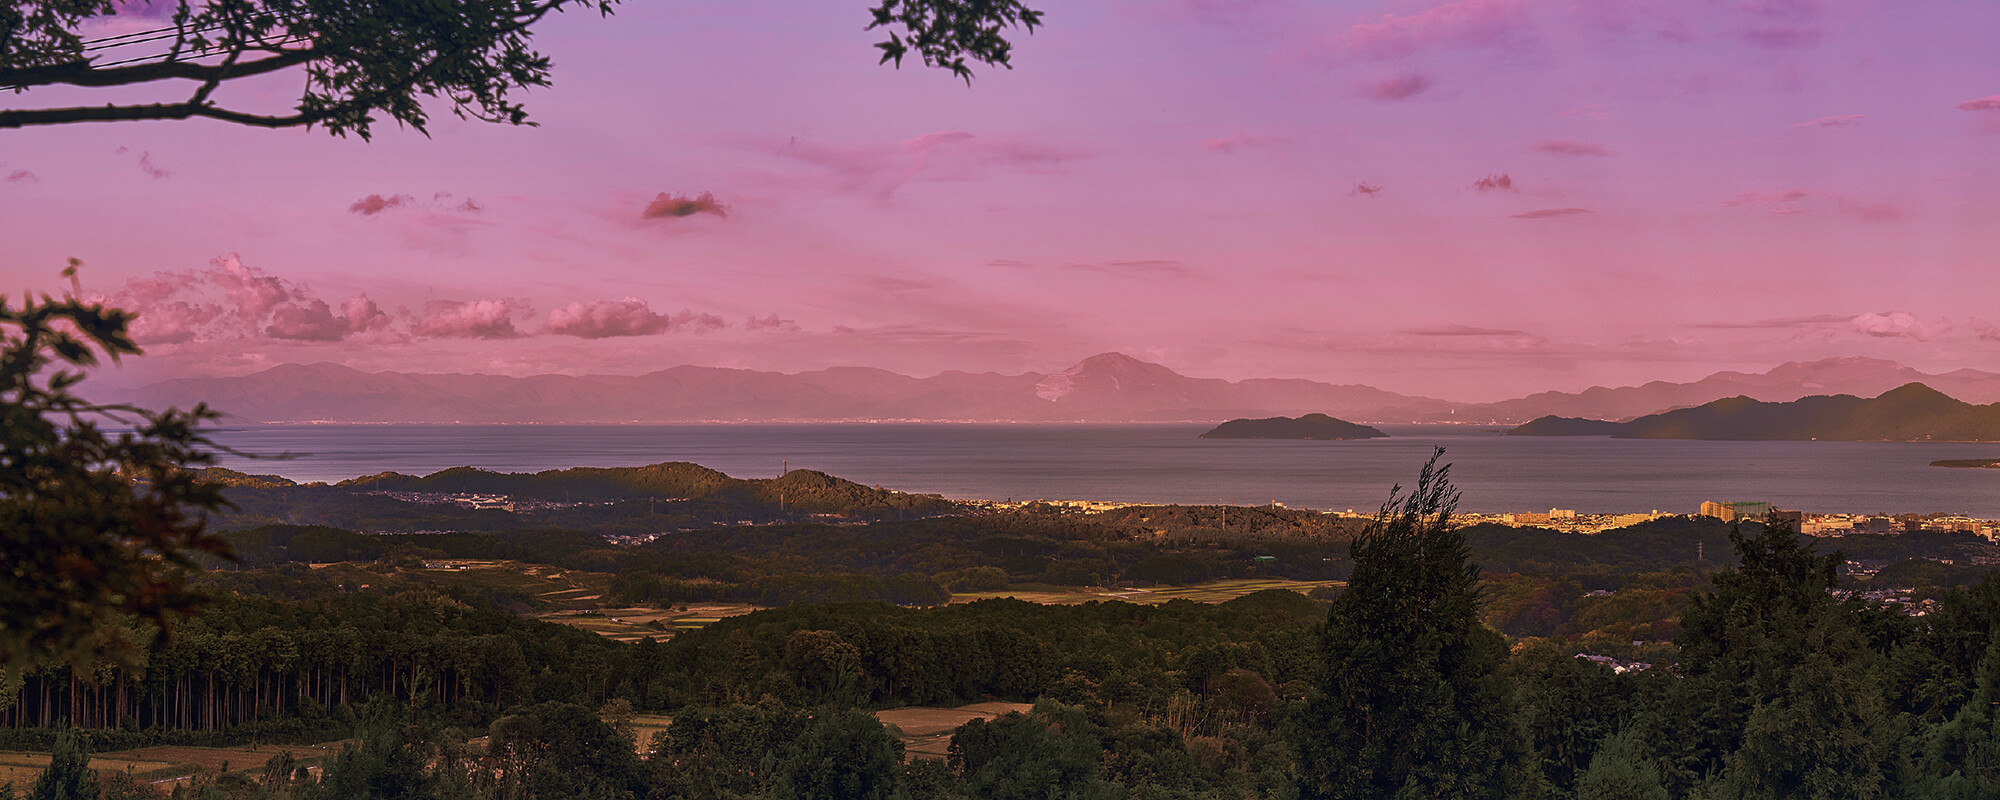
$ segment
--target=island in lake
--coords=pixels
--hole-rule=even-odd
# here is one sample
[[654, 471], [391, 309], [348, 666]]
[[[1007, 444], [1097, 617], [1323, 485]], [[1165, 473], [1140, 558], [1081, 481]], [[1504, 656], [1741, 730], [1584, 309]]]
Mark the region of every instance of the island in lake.
[[1290, 439], [1313, 440], [1347, 440], [1384, 438], [1388, 435], [1373, 427], [1352, 423], [1319, 413], [1311, 413], [1297, 418], [1279, 417], [1260, 419], [1237, 419], [1226, 422], [1203, 434], [1198, 438], [1215, 439]]
[[[1789, 402], [1763, 402], [1742, 396], [1721, 399], [1693, 407], [1644, 416], [1621, 423], [1547, 416], [1508, 431], [1510, 435], [1608, 435], [1614, 438], [1646, 438], [1757, 441], [1802, 440], [1851, 441], [2000, 441], [2000, 404], [1974, 405], [1959, 401], [1921, 383], [1910, 383], [1869, 400], [1849, 395], [1812, 396]], [[1984, 466], [1980, 464], [1938, 464], [1942, 466]]]

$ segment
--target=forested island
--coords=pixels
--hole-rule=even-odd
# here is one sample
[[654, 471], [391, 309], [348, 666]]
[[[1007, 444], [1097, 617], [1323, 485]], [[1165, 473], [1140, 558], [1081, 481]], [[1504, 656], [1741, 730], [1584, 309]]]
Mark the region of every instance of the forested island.
[[1291, 439], [1314, 440], [1346, 440], [1384, 438], [1388, 435], [1373, 427], [1352, 423], [1319, 413], [1310, 413], [1297, 418], [1281, 417], [1258, 419], [1233, 419], [1201, 434], [1197, 438], [1212, 439]]
[[1759, 441], [1804, 440], [1845, 441], [2000, 441], [2000, 404], [1972, 405], [1955, 399], [1919, 383], [1910, 383], [1869, 400], [1848, 395], [1812, 396], [1789, 402], [1764, 402], [1741, 396], [1721, 399], [1693, 407], [1644, 416], [1623, 423], [1559, 417], [1544, 417], [1507, 431], [1511, 435], [1607, 435], [1617, 438], [1643, 438]]

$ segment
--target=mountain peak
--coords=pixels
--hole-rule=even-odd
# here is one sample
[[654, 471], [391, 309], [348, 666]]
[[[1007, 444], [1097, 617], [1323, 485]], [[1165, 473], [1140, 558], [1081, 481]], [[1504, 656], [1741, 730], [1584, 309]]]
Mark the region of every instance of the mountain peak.
[[1066, 370], [1049, 376], [1036, 385], [1036, 396], [1055, 403], [1078, 392], [1116, 392], [1138, 387], [1158, 387], [1186, 379], [1168, 367], [1145, 361], [1117, 352], [1106, 352], [1086, 358]]

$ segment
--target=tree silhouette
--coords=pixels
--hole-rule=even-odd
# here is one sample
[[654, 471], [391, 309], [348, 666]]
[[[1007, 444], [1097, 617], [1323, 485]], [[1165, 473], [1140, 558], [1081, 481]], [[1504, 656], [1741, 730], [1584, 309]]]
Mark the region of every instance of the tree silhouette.
[[1463, 536], [1451, 524], [1459, 494], [1448, 479], [1449, 465], [1439, 466], [1441, 447], [1423, 468], [1413, 492], [1402, 496], [1398, 486], [1365, 532], [1350, 545], [1355, 570], [1345, 591], [1337, 597], [1318, 636], [1323, 668], [1315, 691], [1294, 724], [1302, 798], [1469, 798], [1506, 796], [1509, 766], [1518, 747], [1512, 736], [1504, 683], [1497, 671], [1508, 655], [1503, 638], [1480, 622], [1479, 568], [1469, 563]]
[[[98, 648], [130, 655], [140, 643], [127, 634], [131, 616], [163, 628], [200, 602], [184, 585], [200, 554], [228, 556], [226, 541], [204, 530], [205, 514], [225, 504], [219, 486], [205, 482], [187, 468], [209, 463], [211, 446], [198, 425], [217, 416], [201, 405], [190, 411], [153, 412], [129, 406], [94, 404], [73, 392], [100, 354], [114, 359], [141, 352], [128, 335], [129, 313], [81, 301], [73, 294], [59, 300], [44, 296], [11, 306], [0, 296], [0, 477], [0, 667], [42, 655], [63, 654], [76, 658]], [[74, 281], [76, 261], [63, 273]], [[105, 426], [130, 426], [115, 433]]]
[[[159, 89], [162, 101], [0, 110], [0, 128], [96, 121], [208, 118], [259, 127], [321, 126], [331, 133], [369, 138], [377, 113], [423, 133], [429, 120], [424, 99], [446, 99], [456, 117], [530, 125], [516, 91], [549, 84], [551, 59], [529, 47], [533, 28], [551, 13], [579, 9], [610, 15], [616, 0], [178, 0], [167, 26], [123, 35], [85, 38], [85, 25], [132, 8], [116, 0], [70, 0], [0, 6], [0, 89], [63, 86], [94, 88], [145, 86]], [[1004, 32], [1017, 26], [1032, 32], [1042, 17], [1016, 0], [882, 0], [868, 29], [886, 29], [882, 61], [899, 63], [912, 51], [925, 63], [971, 81], [969, 61], [1008, 68], [1012, 50]], [[257, 113], [220, 105], [212, 96], [225, 83], [294, 68], [302, 68], [306, 85], [292, 114]]]

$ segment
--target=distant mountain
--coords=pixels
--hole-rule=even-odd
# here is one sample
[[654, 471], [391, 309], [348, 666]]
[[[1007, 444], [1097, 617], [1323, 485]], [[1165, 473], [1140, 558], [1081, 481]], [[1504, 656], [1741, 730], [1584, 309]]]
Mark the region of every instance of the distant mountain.
[[635, 376], [536, 376], [525, 378], [460, 374], [367, 373], [334, 364], [285, 365], [242, 377], [177, 379], [149, 385], [112, 398], [150, 407], [189, 406], [201, 401], [228, 414], [229, 422], [462, 423], [580, 423], [859, 420], [1124, 421], [1199, 421], [1323, 410], [1346, 417], [1364, 416], [1391, 406], [1429, 415], [1448, 413], [1452, 403], [1355, 385], [1337, 385], [1301, 380], [1235, 381], [1185, 377], [1168, 368], [1112, 352], [1090, 357], [1059, 373], [1007, 375], [950, 371], [924, 379], [869, 368], [843, 367], [795, 374], [686, 366]]
[[1375, 428], [1352, 423], [1314, 412], [1297, 418], [1281, 417], [1258, 419], [1237, 419], [1226, 422], [1202, 434], [1197, 438], [1212, 439], [1290, 439], [1313, 440], [1345, 440], [1383, 438], [1388, 435]]
[[1556, 416], [1548, 415], [1507, 431], [1507, 435], [1526, 436], [1608, 436], [1614, 434], [1623, 427], [1621, 423], [1607, 421]]
[[1725, 370], [1691, 383], [1650, 382], [1643, 385], [1614, 388], [1594, 387], [1575, 393], [1545, 392], [1502, 402], [1461, 406], [1453, 416], [1461, 420], [1516, 422], [1547, 416], [1608, 420], [1628, 420], [1677, 408], [1693, 407], [1722, 398], [1738, 396], [1769, 402], [1786, 402], [1814, 395], [1850, 394], [1869, 398], [1907, 383], [1919, 382], [1971, 403], [2000, 402], [2000, 374], [1964, 369], [1933, 375], [1886, 360], [1857, 357], [1786, 363], [1760, 375]]
[[[1975, 405], [1959, 401], [1921, 383], [1910, 383], [1869, 399], [1846, 395], [1816, 395], [1774, 404], [1742, 396], [1720, 399], [1695, 407], [1650, 415], [1611, 427], [1613, 438], [1639, 438], [1733, 440], [1921, 441], [2000, 441], [2000, 403]], [[1546, 418], [1509, 432], [1518, 435], [1557, 435], [1563, 426], [1545, 423]]]
[[1117, 353], [1103, 353], [1054, 374], [950, 371], [924, 379], [865, 367], [840, 367], [794, 374], [685, 365], [636, 376], [542, 375], [523, 378], [473, 374], [368, 373], [333, 364], [284, 365], [243, 377], [173, 379], [101, 398], [152, 407], [208, 404], [227, 413], [229, 422], [452, 423], [637, 423], [748, 421], [946, 420], [1049, 422], [1203, 421], [1319, 413], [1366, 423], [1450, 422], [1508, 424], [1549, 416], [1622, 421], [1735, 396], [1776, 403], [1827, 393], [1870, 396], [1916, 381], [1977, 404], [2000, 401], [2000, 374], [1965, 369], [1933, 376], [1886, 360], [1850, 358], [1788, 363], [1762, 374], [1720, 372], [1690, 383], [1655, 382], [1633, 387], [1596, 387], [1575, 393], [1546, 392], [1497, 403], [1470, 404], [1399, 394], [1363, 385], [1284, 379], [1227, 380], [1187, 377], [1166, 367]]

